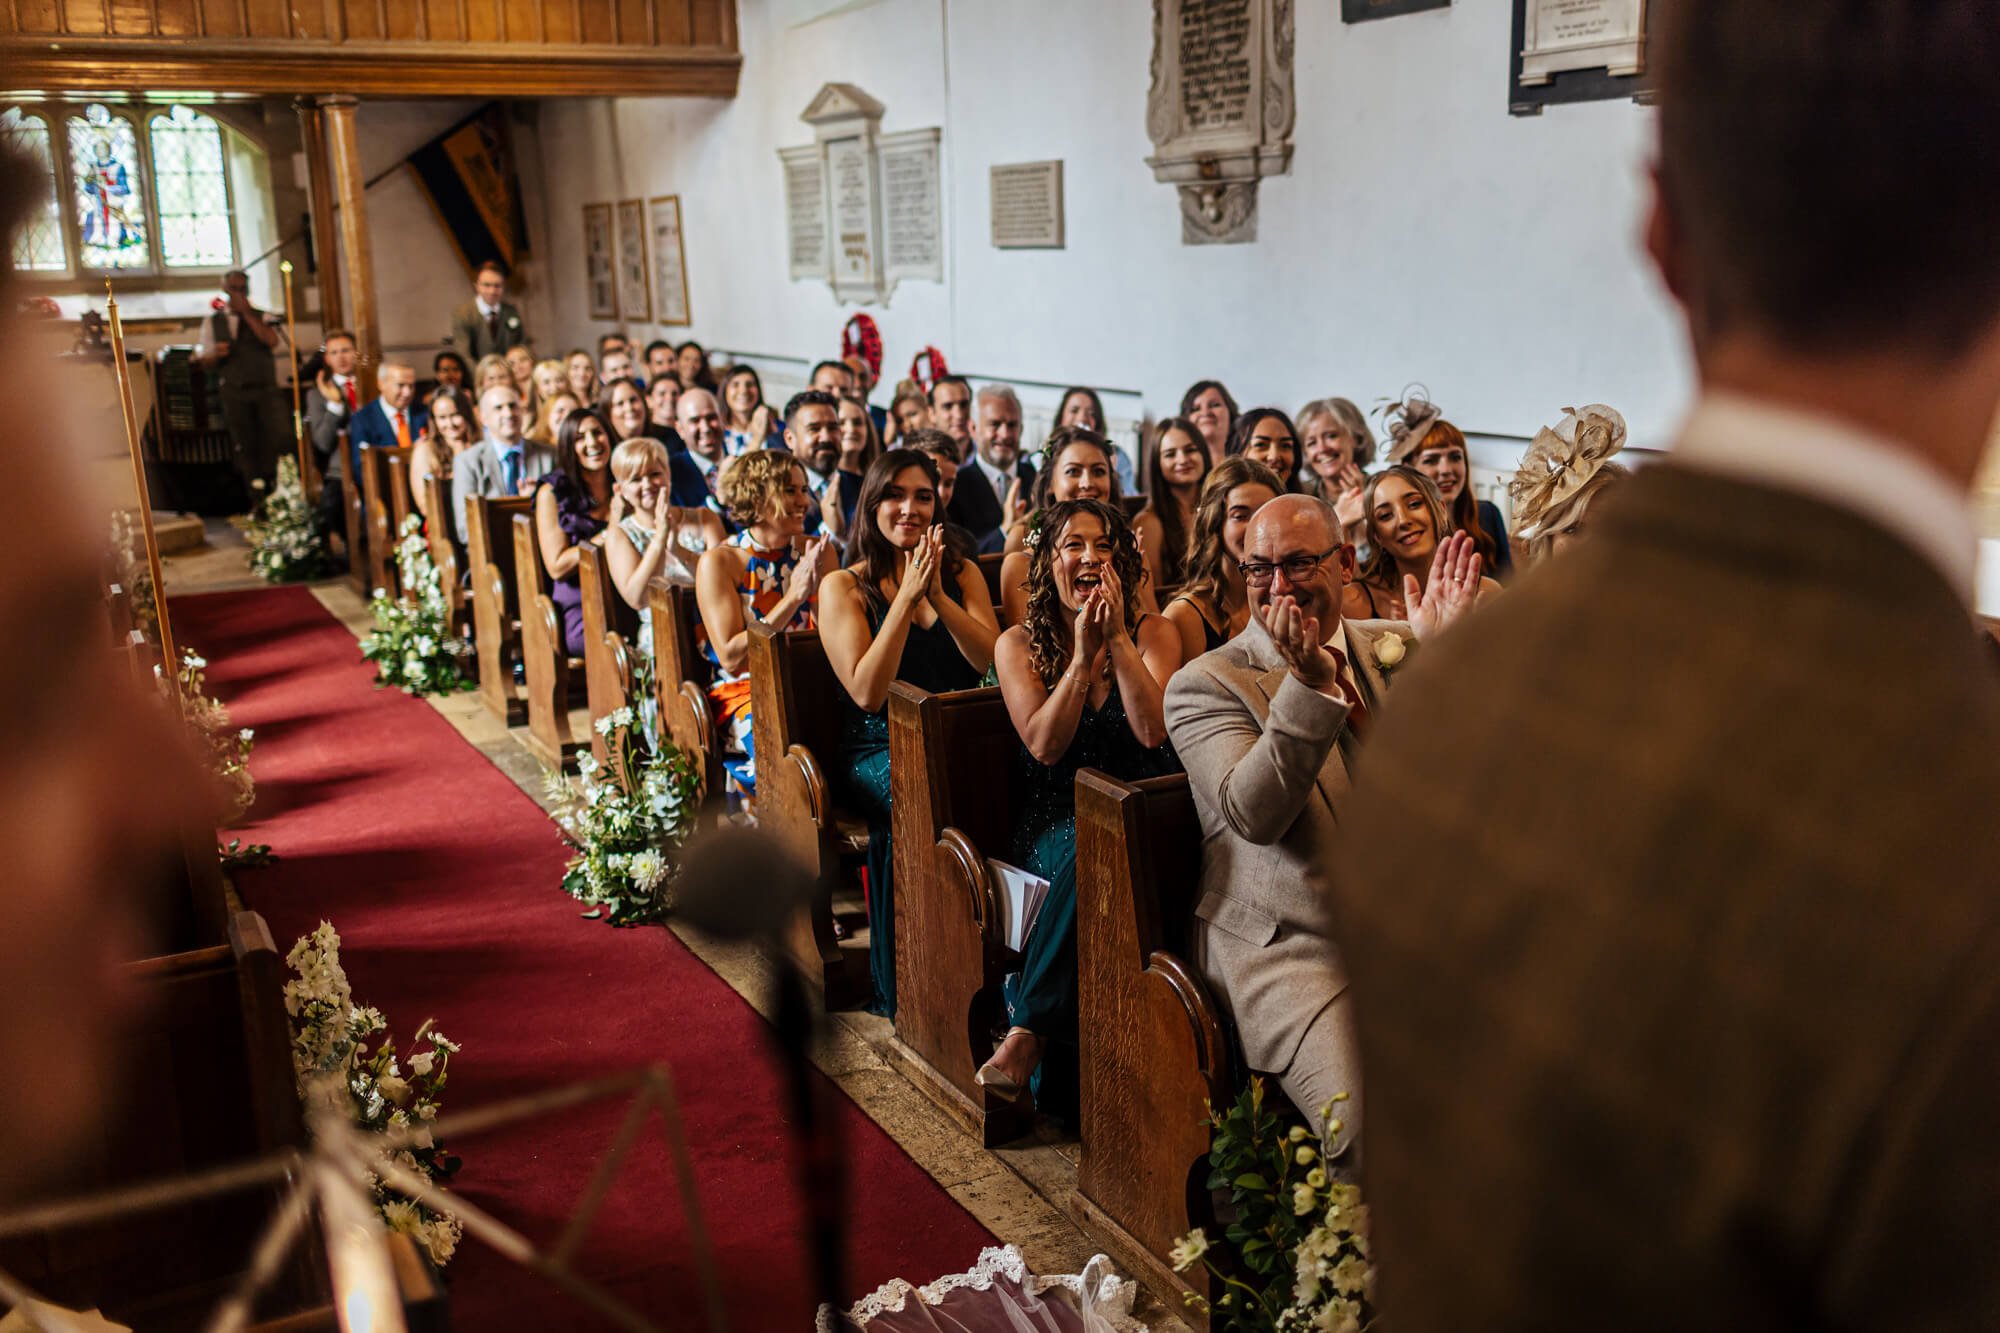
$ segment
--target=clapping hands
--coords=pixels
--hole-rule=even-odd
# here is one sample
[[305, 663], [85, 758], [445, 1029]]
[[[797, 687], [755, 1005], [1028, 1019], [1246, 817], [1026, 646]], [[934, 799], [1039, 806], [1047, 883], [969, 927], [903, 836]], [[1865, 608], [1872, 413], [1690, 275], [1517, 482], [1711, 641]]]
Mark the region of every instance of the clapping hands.
[[1482, 562], [1471, 535], [1461, 529], [1440, 543], [1435, 553], [1427, 585], [1421, 588], [1413, 575], [1404, 576], [1404, 599], [1408, 622], [1419, 640], [1428, 639], [1452, 625], [1477, 603], [1482, 584]]
[[1277, 595], [1258, 613], [1259, 619], [1272, 639], [1281, 658], [1303, 684], [1322, 692], [1337, 685], [1338, 666], [1324, 644], [1325, 636], [1318, 618], [1304, 613], [1293, 596]]

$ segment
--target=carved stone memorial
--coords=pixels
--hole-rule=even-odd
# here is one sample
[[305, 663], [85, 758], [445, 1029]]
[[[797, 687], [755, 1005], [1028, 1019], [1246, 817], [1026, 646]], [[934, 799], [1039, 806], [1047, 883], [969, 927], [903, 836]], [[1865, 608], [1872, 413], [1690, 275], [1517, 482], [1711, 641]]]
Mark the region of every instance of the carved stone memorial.
[[826, 280], [842, 302], [886, 304], [898, 281], [909, 277], [942, 282], [944, 246], [940, 189], [940, 130], [933, 128], [886, 135], [879, 133], [884, 106], [852, 84], [828, 83], [800, 117], [815, 130], [814, 145], [779, 150], [785, 177], [789, 276]]
[[1257, 181], [1289, 170], [1295, 109], [1293, 88], [1293, 0], [1154, 0], [1154, 44], [1147, 124], [1156, 153], [1146, 160], [1157, 180], [1176, 185], [1181, 204], [1184, 244], [1253, 242], [1255, 235]]
[[1644, 0], [1527, 0], [1519, 84], [1523, 86], [1547, 85], [1556, 75], [1571, 71], [1601, 69], [1616, 77], [1637, 75], [1643, 71], [1646, 30]]

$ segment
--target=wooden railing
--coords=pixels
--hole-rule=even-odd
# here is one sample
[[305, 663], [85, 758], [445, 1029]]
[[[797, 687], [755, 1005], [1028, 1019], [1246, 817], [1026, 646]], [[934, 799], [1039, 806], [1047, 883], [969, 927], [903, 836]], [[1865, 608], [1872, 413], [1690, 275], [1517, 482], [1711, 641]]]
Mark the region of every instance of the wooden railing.
[[735, 0], [300, 0], [12, 0], [0, 5], [0, 63], [10, 87], [55, 91], [86, 91], [117, 87], [176, 88], [267, 94], [320, 90], [405, 96], [734, 95], [739, 73]]

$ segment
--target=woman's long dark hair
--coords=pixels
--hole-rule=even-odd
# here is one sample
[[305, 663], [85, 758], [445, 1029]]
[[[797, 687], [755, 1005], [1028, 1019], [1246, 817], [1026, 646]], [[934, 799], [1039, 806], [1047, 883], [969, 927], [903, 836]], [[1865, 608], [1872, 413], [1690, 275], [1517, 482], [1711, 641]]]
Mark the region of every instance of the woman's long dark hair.
[[[1187, 389], [1182, 398], [1179, 416], [1191, 420], [1195, 402], [1203, 392], [1213, 389], [1221, 396], [1228, 413], [1228, 429], [1225, 434], [1225, 446], [1232, 437], [1240, 410], [1233, 396], [1221, 382], [1213, 379], [1204, 379], [1196, 382]], [[1197, 438], [1206, 440], [1197, 430]]]
[[1300, 479], [1302, 456], [1298, 431], [1290, 416], [1281, 410], [1273, 407], [1262, 407], [1249, 410], [1236, 419], [1228, 441], [1227, 452], [1230, 456], [1242, 456], [1256, 427], [1266, 420], [1276, 420], [1283, 424], [1293, 440], [1293, 460], [1291, 470], [1280, 478], [1284, 484], [1284, 493], [1300, 493], [1303, 489]]
[[1197, 507], [1202, 486], [1213, 468], [1202, 435], [1185, 417], [1170, 417], [1159, 423], [1154, 433], [1147, 464], [1148, 508], [1161, 522], [1164, 548], [1159, 554], [1163, 581], [1167, 586], [1178, 586], [1183, 580], [1189, 552], [1189, 529], [1161, 465], [1160, 454], [1170, 432], [1181, 432], [1193, 442], [1202, 460], [1203, 475], [1195, 484]]
[[1091, 429], [1108, 437], [1108, 420], [1099, 394], [1093, 389], [1087, 386], [1075, 386], [1065, 390], [1059, 402], [1056, 418], [1059, 425], [1071, 398], [1081, 395], [1088, 399], [1095, 415], [1095, 424]]
[[1426, 474], [1407, 464], [1397, 464], [1371, 475], [1364, 489], [1363, 521], [1372, 548], [1368, 559], [1357, 572], [1357, 579], [1378, 589], [1394, 594], [1401, 590], [1401, 573], [1396, 559], [1377, 536], [1374, 529], [1375, 498], [1381, 485], [1391, 478], [1400, 479], [1413, 487], [1423, 499], [1435, 529], [1435, 539], [1440, 544], [1459, 528], [1434, 481]]
[[[725, 429], [736, 429], [731, 420], [731, 410], [726, 399], [727, 385], [734, 379], [747, 376], [756, 388], [758, 406], [766, 402], [760, 376], [753, 366], [746, 363], [738, 363], [730, 368], [720, 379], [716, 391]], [[753, 418], [757, 409], [754, 405], [750, 412]]]
[[576, 439], [583, 421], [595, 421], [605, 433], [608, 445], [613, 446], [618, 442], [616, 434], [606, 418], [593, 408], [579, 407], [565, 418], [557, 434], [555, 470], [566, 476], [579, 494], [588, 497], [590, 493], [577, 453]]
[[699, 387], [715, 393], [718, 388], [706, 349], [697, 341], [690, 339], [675, 348], [677, 358], [680, 351], [691, 345], [701, 354], [700, 367], [695, 376], [693, 384], [683, 386], [684, 388]]
[[638, 435], [648, 435], [646, 427], [650, 424], [650, 408], [646, 403], [646, 396], [633, 381], [620, 379], [603, 385], [592, 413], [601, 419], [614, 445], [632, 437], [621, 437], [617, 432], [612, 411], [613, 400], [620, 386], [628, 387], [639, 396], [646, 420], [642, 423]]
[[1083, 514], [1097, 517], [1114, 543], [1112, 566], [1123, 589], [1125, 629], [1135, 633], [1140, 615], [1136, 596], [1148, 577], [1134, 534], [1120, 507], [1092, 499], [1056, 502], [1042, 514], [1043, 522], [1031, 550], [1026, 585], [1028, 591], [1027, 608], [1022, 624], [1028, 639], [1030, 662], [1049, 689], [1069, 666], [1074, 639], [1071, 615], [1064, 608], [1052, 573], [1056, 552], [1069, 524]]
[[1057, 462], [1065, 450], [1073, 445], [1082, 444], [1099, 449], [1104, 455], [1109, 472], [1110, 503], [1117, 504], [1121, 498], [1117, 474], [1115, 449], [1101, 433], [1083, 427], [1057, 426], [1048, 436], [1041, 454], [1032, 490], [1031, 503], [1039, 511], [1050, 505]]
[[[877, 613], [886, 607], [888, 599], [880, 584], [897, 580], [902, 553], [881, 530], [878, 512], [884, 492], [899, 473], [914, 467], [922, 472], [935, 493], [940, 481], [936, 465], [927, 454], [911, 449], [893, 449], [877, 455], [864, 474], [853, 525], [852, 545], [845, 565], [856, 573], [865, 599]], [[956, 601], [962, 559], [947, 543], [942, 550], [942, 582], [947, 595]], [[942, 522], [941, 510], [934, 513], [935, 521]]]

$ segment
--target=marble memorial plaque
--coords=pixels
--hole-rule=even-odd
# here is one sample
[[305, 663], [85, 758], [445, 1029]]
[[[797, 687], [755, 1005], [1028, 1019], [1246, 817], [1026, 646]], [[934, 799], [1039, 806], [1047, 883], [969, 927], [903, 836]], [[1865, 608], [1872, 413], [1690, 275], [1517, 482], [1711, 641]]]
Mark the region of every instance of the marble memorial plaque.
[[865, 142], [859, 137], [833, 141], [825, 145], [831, 216], [832, 266], [836, 287], [870, 282], [878, 257], [875, 214], [874, 164]]
[[990, 205], [992, 244], [997, 248], [1064, 248], [1063, 161], [1047, 161], [993, 166], [990, 170]]
[[1146, 127], [1156, 151], [1147, 161], [1157, 180], [1177, 186], [1181, 202], [1184, 244], [1254, 241], [1257, 180], [1288, 171], [1295, 111], [1293, 84], [1294, 6], [1291, 0], [1154, 0], [1154, 48]]
[[1576, 70], [1604, 69], [1613, 76], [1637, 75], [1644, 69], [1645, 0], [1527, 0], [1520, 84], [1526, 86], [1545, 84], [1558, 74]]
[[931, 129], [884, 136], [878, 141], [884, 226], [884, 271], [891, 281], [909, 278], [943, 281], [943, 239], [939, 174], [939, 130]]
[[785, 181], [785, 197], [787, 213], [789, 275], [792, 279], [829, 277], [826, 240], [827, 220], [823, 165], [818, 145], [781, 150]]

